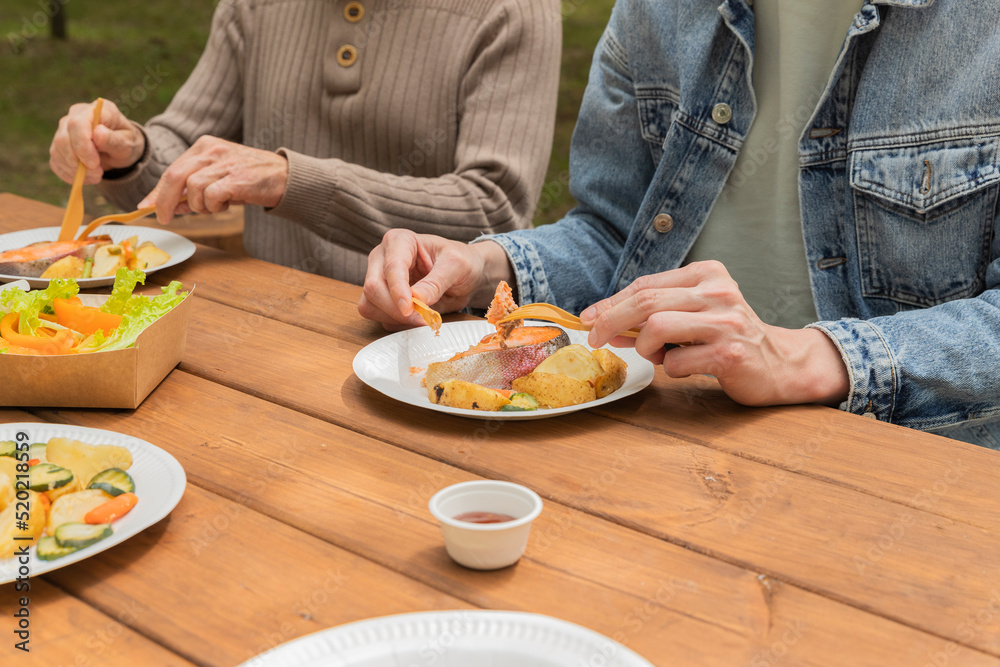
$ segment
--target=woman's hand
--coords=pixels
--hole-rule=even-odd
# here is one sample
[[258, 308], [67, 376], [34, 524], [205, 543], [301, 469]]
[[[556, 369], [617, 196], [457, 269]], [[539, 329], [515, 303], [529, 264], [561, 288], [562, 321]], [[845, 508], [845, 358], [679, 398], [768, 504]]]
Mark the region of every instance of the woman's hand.
[[[284, 195], [288, 177], [288, 164], [286, 159], [276, 153], [253, 148], [210, 136], [202, 136], [164, 172], [156, 186], [137, 207], [156, 206], [156, 218], [162, 224], [167, 224], [174, 215], [190, 212], [203, 213], [216, 213], [226, 210], [232, 204], [252, 204], [267, 207], [275, 207]], [[186, 195], [186, 203], [179, 202]]]
[[[838, 349], [823, 332], [813, 329], [790, 330], [768, 325], [761, 321], [745, 301], [738, 287], [720, 262], [695, 262], [679, 269], [640, 278], [623, 291], [590, 307], [581, 314], [581, 320], [593, 326], [588, 343], [596, 348], [611, 342], [620, 346], [631, 344], [631, 340], [614, 334], [641, 325], [641, 332], [634, 342], [636, 352], [656, 365], [661, 363], [669, 377], [684, 377], [694, 374], [708, 374], [716, 377], [723, 389], [733, 400], [746, 405], [770, 405], [814, 402], [835, 405], [846, 399], [849, 388], [848, 374]], [[663, 346], [672, 343], [683, 346], [667, 350]]]
[[100, 121], [96, 127], [92, 127], [94, 103], [74, 104], [60, 121], [50, 147], [50, 167], [59, 178], [68, 183], [74, 180], [78, 164], [82, 162], [87, 168], [85, 183], [95, 184], [101, 181], [104, 171], [129, 167], [135, 164], [141, 157], [145, 148], [145, 136], [121, 112], [113, 102], [104, 100]]

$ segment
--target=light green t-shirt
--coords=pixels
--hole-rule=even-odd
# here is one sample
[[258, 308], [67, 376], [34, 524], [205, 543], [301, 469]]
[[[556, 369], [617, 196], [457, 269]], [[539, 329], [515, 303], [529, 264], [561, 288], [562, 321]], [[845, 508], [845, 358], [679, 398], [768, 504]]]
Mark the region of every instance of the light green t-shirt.
[[864, 2], [860, 0], [831, 2], [827, 0], [754, 0], [756, 50], [752, 76], [759, 110], [730, 176], [686, 262], [716, 258], [724, 263], [752, 308], [765, 323], [797, 329], [817, 319], [807, 270], [798, 195], [798, 141], [822, 94], [853, 18]]

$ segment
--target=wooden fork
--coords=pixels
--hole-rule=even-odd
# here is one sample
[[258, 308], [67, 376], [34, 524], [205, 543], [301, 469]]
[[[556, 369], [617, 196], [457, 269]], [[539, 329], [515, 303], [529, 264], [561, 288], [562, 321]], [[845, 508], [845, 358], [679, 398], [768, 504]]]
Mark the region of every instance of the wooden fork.
[[[155, 212], [157, 207], [152, 206], [125, 213], [111, 214], [99, 217], [92, 221], [83, 231], [77, 239], [83, 239], [90, 235], [99, 226], [106, 223], [116, 222], [125, 223], [137, 220], [147, 216]], [[180, 203], [186, 201], [186, 195], [180, 199]]]
[[[62, 222], [58, 239], [60, 241], [68, 241], [73, 240], [82, 222], [84, 211], [84, 203], [82, 193], [83, 182], [86, 175], [86, 166], [80, 161], [73, 181], [69, 198]], [[104, 100], [99, 97], [95, 103], [92, 121], [94, 129], [99, 124]]]
[[[589, 331], [591, 327], [582, 323], [578, 317], [558, 307], [544, 303], [534, 303], [521, 306], [500, 320], [499, 324], [520, 319], [534, 319], [551, 322], [575, 330]], [[634, 338], [640, 333], [638, 327], [617, 334]]]
[[431, 308], [421, 300], [411, 295], [411, 301], [415, 311], [419, 314], [428, 326], [434, 331], [435, 335], [439, 335], [439, 331], [443, 321], [441, 315], [436, 311]]

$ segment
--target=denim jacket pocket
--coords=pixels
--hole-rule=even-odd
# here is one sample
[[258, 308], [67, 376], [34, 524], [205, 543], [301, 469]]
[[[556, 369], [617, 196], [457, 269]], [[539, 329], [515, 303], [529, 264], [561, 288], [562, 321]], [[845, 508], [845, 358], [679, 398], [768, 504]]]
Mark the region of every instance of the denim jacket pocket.
[[1000, 184], [1000, 138], [954, 140], [937, 144], [884, 146], [852, 150], [849, 163], [850, 183], [853, 191], [861, 281], [864, 296], [891, 299], [905, 306], [925, 307], [978, 294], [984, 289]]
[[668, 89], [655, 87], [647, 88], [636, 87], [636, 96], [642, 137], [650, 146], [651, 155], [655, 165], [662, 159], [664, 144], [678, 107], [678, 99], [676, 94]]

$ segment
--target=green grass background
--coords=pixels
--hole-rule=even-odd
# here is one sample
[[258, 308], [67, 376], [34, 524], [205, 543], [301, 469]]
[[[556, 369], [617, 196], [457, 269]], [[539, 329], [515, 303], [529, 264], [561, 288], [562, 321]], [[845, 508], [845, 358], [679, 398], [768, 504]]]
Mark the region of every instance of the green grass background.
[[[48, 147], [59, 119], [72, 103], [101, 97], [128, 102], [130, 118], [143, 122], [162, 110], [192, 70], [206, 40], [215, 3], [201, 0], [149, 0], [141, 4], [122, 0], [65, 0], [69, 40], [56, 42], [49, 37], [48, 0], [0, 0], [0, 192], [9, 192], [63, 206], [70, 189], [48, 169]], [[535, 221], [539, 225], [559, 219], [574, 204], [567, 188], [568, 148], [586, 80], [592, 54], [615, 0], [566, 0], [563, 4], [564, 28], [563, 58], [556, 131], [551, 161]], [[87, 213], [99, 214], [112, 211], [91, 186], [85, 189]], [[163, 79], [148, 90], [141, 85], [152, 71]]]

